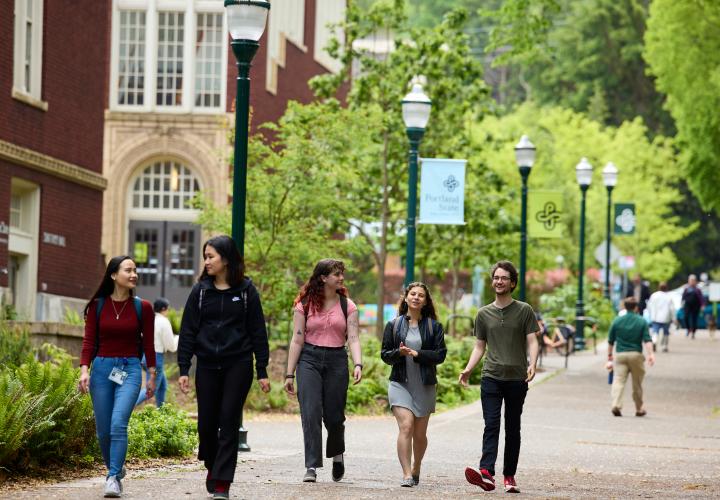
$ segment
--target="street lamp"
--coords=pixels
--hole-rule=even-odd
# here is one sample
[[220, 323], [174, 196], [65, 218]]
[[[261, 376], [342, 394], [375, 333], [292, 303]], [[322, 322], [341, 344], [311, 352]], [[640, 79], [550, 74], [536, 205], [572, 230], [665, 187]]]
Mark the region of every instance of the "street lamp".
[[233, 183], [232, 226], [231, 233], [241, 255], [244, 256], [245, 221], [247, 172], [250, 81], [249, 74], [252, 60], [259, 47], [259, 41], [265, 29], [270, 3], [263, 0], [224, 0], [227, 13], [228, 28], [232, 39], [231, 46], [237, 60], [238, 71], [236, 101], [234, 155]]
[[610, 299], [610, 266], [611, 228], [611, 205], [612, 191], [617, 182], [618, 173], [618, 169], [612, 162], [608, 162], [602, 171], [603, 181], [608, 193], [607, 202], [606, 225], [606, 245], [605, 274], [604, 295], [606, 299]]
[[[238, 248], [240, 255], [244, 257], [244, 248], [248, 144], [250, 80], [249, 75], [252, 60], [259, 47], [259, 40], [264, 32], [271, 3], [261, 0], [225, 0], [224, 5], [227, 11], [228, 28], [230, 33], [232, 50], [236, 57], [238, 70], [236, 100], [234, 152], [233, 182], [232, 224], [231, 235]], [[243, 427], [241, 410], [238, 451], [251, 451], [247, 441], [247, 430]]]
[[405, 288], [414, 280], [414, 275], [416, 219], [417, 184], [418, 149], [431, 113], [431, 101], [423, 91], [422, 86], [418, 83], [414, 83], [411, 92], [406, 95], [402, 101], [402, 114], [410, 144], [409, 159], [409, 187], [407, 221], [406, 265]]
[[575, 341], [576, 349], [583, 350], [585, 345], [584, 334], [584, 315], [583, 292], [584, 264], [585, 228], [585, 219], [586, 193], [591, 183], [592, 179], [593, 167], [584, 156], [576, 167], [576, 176], [581, 192], [580, 236], [578, 286], [576, 308], [576, 330]]
[[536, 149], [527, 136], [523, 135], [518, 143], [515, 147], [515, 152], [516, 160], [522, 181], [521, 202], [521, 237], [520, 260], [520, 272], [519, 281], [520, 286], [519, 295], [520, 301], [526, 301], [526, 264], [527, 242], [527, 180], [534, 162]]

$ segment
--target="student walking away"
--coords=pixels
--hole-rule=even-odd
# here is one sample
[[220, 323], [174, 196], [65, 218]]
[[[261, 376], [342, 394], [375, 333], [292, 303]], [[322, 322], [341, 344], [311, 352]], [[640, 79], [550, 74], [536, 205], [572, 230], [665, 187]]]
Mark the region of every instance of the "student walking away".
[[383, 336], [381, 355], [383, 361], [392, 366], [388, 391], [388, 400], [398, 425], [397, 451], [403, 474], [401, 486], [411, 487], [419, 484], [422, 461], [428, 444], [427, 431], [430, 415], [435, 412], [437, 379], [436, 366], [444, 362], [446, 354], [443, 329], [437, 318], [430, 292], [424, 283], [414, 282], [408, 285], [398, 307], [398, 316], [386, 324]]
[[[168, 318], [170, 304], [168, 300], [162, 297], [155, 300], [153, 304], [154, 316], [154, 345], [156, 361], [156, 382], [155, 397], [156, 405], [159, 409], [164, 403], [167, 390], [167, 380], [164, 371], [164, 356], [165, 352], [175, 352], [178, 346], [179, 336], [173, 334], [172, 326]], [[146, 389], [141, 389], [140, 393], [136, 402], [136, 406], [149, 399]], [[141, 364], [146, 367], [145, 357]], [[147, 376], [149, 379], [150, 373], [148, 370]]]
[[128, 446], [128, 423], [142, 384], [142, 372], [140, 360], [145, 351], [149, 375], [147, 382], [147, 392], [150, 398], [155, 388], [156, 374], [153, 332], [154, 324], [152, 307], [150, 303], [134, 296], [138, 278], [135, 262], [128, 256], [120, 256], [110, 259], [100, 285], [84, 309], [85, 327], [80, 362], [81, 373], [78, 386], [82, 393], [90, 392], [95, 418], [97, 438], [104, 462], [108, 470], [104, 487], [104, 497], [120, 497], [123, 491], [122, 480], [126, 473], [124, 465]]
[[479, 470], [469, 467], [465, 468], [465, 478], [471, 483], [487, 491], [495, 490], [495, 463], [497, 458], [500, 427], [501, 408], [504, 400], [505, 441], [503, 471], [505, 491], [513, 493], [519, 493], [515, 478], [519, 456], [521, 437], [521, 416], [529, 382], [535, 377], [538, 348], [536, 333], [538, 328], [532, 307], [523, 302], [514, 300], [511, 295], [517, 284], [519, 273], [510, 261], [500, 261], [491, 268], [492, 286], [495, 293], [495, 300], [478, 311], [475, 324], [476, 343], [466, 367], [460, 374], [458, 382], [467, 387], [470, 374], [482, 357], [488, 352], [482, 368], [481, 387], [481, 401], [485, 425]]
[[348, 298], [344, 282], [345, 267], [342, 261], [331, 259], [323, 259], [317, 263], [310, 278], [301, 288], [295, 300], [293, 321], [294, 333], [290, 344], [285, 384], [286, 391], [291, 395], [295, 394], [294, 379], [297, 375], [297, 396], [299, 401], [304, 441], [305, 471], [303, 482], [315, 482], [317, 478], [317, 468], [323, 467], [322, 444], [322, 422], [327, 430], [326, 457], [332, 457], [332, 479], [337, 482], [343, 478], [345, 470], [344, 462], [345, 442], [344, 436], [345, 408], [349, 381], [348, 360], [346, 342], [350, 349], [354, 365], [353, 374], [354, 384], [360, 383], [362, 376], [362, 361], [357, 306]]
[[702, 292], [698, 287], [697, 279], [696, 275], [692, 274], [688, 276], [688, 282], [682, 294], [682, 304], [687, 331], [685, 336], [690, 336], [694, 340], [697, 327], [698, 316], [703, 305], [704, 300]]
[[652, 334], [653, 350], [656, 350], [659, 332], [662, 331], [662, 337], [660, 340], [663, 352], [668, 352], [668, 348], [670, 329], [670, 325], [675, 317], [675, 309], [672, 298], [668, 292], [668, 286], [666, 282], [659, 283], [659, 290], [653, 293], [650, 297], [647, 307], [650, 315]]
[[269, 348], [264, 316], [258, 292], [250, 279], [244, 276], [243, 262], [234, 241], [229, 236], [221, 235], [209, 239], [203, 246], [204, 270], [189, 294], [182, 317], [178, 354], [178, 363], [180, 371], [179, 385], [184, 394], [189, 391], [189, 374], [192, 356], [196, 356], [195, 384], [198, 408], [199, 460], [203, 461], [207, 470], [206, 489], [216, 499], [227, 499], [236, 468], [239, 439], [239, 426], [244, 404], [253, 380], [253, 354], [255, 359], [255, 369], [259, 385], [264, 393], [271, 389], [267, 374]]
[[[632, 375], [632, 394], [636, 409], [636, 416], [641, 417], [647, 415], [644, 406], [642, 384], [645, 373], [644, 365], [645, 359], [651, 367], [654, 363], [653, 345], [649, 334], [647, 322], [638, 313], [637, 303], [632, 297], [625, 299], [626, 316], [616, 318], [611, 325], [608, 340], [608, 361], [613, 362], [614, 375], [611, 390], [612, 400], [611, 413], [618, 417], [622, 416], [622, 400], [626, 382], [629, 374]], [[647, 358], [643, 357], [643, 346], [645, 347]], [[615, 352], [613, 356], [613, 347]]]

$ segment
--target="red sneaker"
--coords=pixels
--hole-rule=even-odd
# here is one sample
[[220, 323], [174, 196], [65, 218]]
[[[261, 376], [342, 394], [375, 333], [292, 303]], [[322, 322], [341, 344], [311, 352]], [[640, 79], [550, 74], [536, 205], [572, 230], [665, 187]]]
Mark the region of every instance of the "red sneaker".
[[466, 480], [470, 483], [479, 487], [486, 491], [491, 491], [495, 489], [495, 482], [493, 477], [487, 469], [480, 469], [479, 472], [474, 469], [468, 466], [465, 470], [465, 474]]
[[505, 491], [509, 493], [520, 493], [520, 491], [516, 484], [514, 477], [515, 476], [504, 476], [504, 481]]

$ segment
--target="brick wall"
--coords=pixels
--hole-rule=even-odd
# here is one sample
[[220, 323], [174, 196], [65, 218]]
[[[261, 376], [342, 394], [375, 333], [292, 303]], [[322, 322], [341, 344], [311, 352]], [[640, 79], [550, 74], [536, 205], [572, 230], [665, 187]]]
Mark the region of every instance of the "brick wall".
[[71, 0], [44, 1], [42, 76], [42, 99], [48, 103], [48, 111], [44, 111], [11, 98], [13, 78], [13, 18], [14, 0], [0, 0], [0, 63], [0, 139], [64, 160], [97, 172], [102, 172], [103, 126], [108, 77], [110, 0], [97, 0], [82, 2]]
[[[9, 201], [11, 177], [20, 178], [39, 185], [41, 190], [40, 203], [38, 276], [38, 291], [79, 298], [89, 298], [100, 281], [105, 268], [100, 253], [102, 192], [65, 181], [55, 177], [9, 163], [0, 160], [0, 199]], [[65, 237], [65, 247], [43, 243], [43, 236], [45, 232]], [[0, 246], [0, 267], [6, 267], [8, 260], [8, 246], [4, 244]], [[0, 208], [0, 220], [9, 221], [9, 203], [1, 203]], [[1, 275], [0, 285], [7, 286], [7, 276]]]

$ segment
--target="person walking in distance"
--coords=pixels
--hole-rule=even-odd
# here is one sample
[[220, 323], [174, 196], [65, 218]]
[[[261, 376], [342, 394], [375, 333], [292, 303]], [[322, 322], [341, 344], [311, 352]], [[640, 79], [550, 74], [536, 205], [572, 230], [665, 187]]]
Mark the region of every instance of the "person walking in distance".
[[696, 284], [698, 284], [696, 275], [690, 273], [687, 285], [683, 291], [682, 298], [684, 317], [687, 329], [686, 336], [690, 336], [694, 340], [697, 327], [698, 316], [704, 302], [702, 293]]
[[189, 294], [183, 313], [178, 351], [179, 381], [180, 389], [186, 394], [189, 390], [189, 374], [193, 355], [197, 361], [195, 382], [198, 410], [199, 458], [207, 468], [206, 489], [216, 499], [229, 499], [229, 487], [233, 481], [237, 462], [240, 421], [245, 401], [253, 380], [253, 355], [258, 383], [262, 391], [266, 393], [271, 389], [267, 373], [269, 358], [269, 348], [264, 316], [259, 294], [251, 280], [244, 275], [243, 260], [234, 242], [229, 236], [221, 235], [209, 239], [203, 246], [204, 270]]
[[302, 482], [317, 482], [317, 468], [323, 467], [322, 444], [322, 425], [323, 421], [327, 430], [326, 456], [332, 459], [332, 479], [337, 482], [343, 478], [345, 471], [344, 459], [345, 445], [345, 409], [349, 382], [348, 357], [345, 345], [349, 346], [354, 363], [353, 374], [354, 385], [362, 380], [362, 359], [357, 306], [348, 298], [344, 282], [345, 267], [342, 261], [331, 259], [323, 259], [317, 263], [309, 280], [302, 286], [294, 303], [294, 334], [289, 349], [285, 388], [289, 395], [295, 395], [294, 379], [296, 375], [298, 384], [297, 395], [299, 402], [303, 433], [306, 471]]
[[[160, 297], [155, 300], [153, 304], [154, 316], [154, 339], [156, 363], [156, 387], [155, 394], [156, 406], [159, 408], [164, 404], [167, 387], [167, 381], [164, 371], [164, 352], [175, 352], [178, 346], [179, 336], [173, 334], [172, 326], [168, 318], [170, 304], [167, 299]], [[148, 399], [147, 393], [144, 388], [140, 393], [136, 402], [136, 407]], [[145, 358], [142, 363], [145, 364]]]
[[653, 349], [656, 351], [659, 332], [662, 331], [662, 337], [660, 340], [663, 352], [668, 352], [670, 325], [675, 317], [675, 309], [671, 295], [667, 293], [668, 287], [667, 282], [661, 282], [658, 290], [651, 295], [647, 305], [650, 315], [652, 333]]
[[[608, 340], [608, 361], [613, 362], [614, 376], [611, 389], [612, 402], [611, 413], [618, 417], [622, 416], [622, 399], [628, 375], [632, 375], [633, 397], [636, 409], [636, 416], [641, 417], [646, 415], [643, 400], [642, 382], [645, 374], [644, 363], [646, 359], [651, 367], [655, 362], [652, 340], [649, 333], [647, 323], [638, 313], [638, 305], [634, 298], [630, 297], [625, 299], [626, 315], [616, 318], [611, 325]], [[648, 357], [643, 356], [643, 346], [644, 346]]]
[[134, 296], [138, 278], [136, 266], [130, 256], [120, 256], [110, 259], [100, 285], [84, 309], [85, 327], [80, 362], [79, 390], [84, 393], [90, 392], [95, 418], [97, 438], [104, 463], [108, 470], [104, 486], [104, 497], [120, 497], [123, 491], [122, 480], [127, 472], [124, 465], [128, 447], [128, 424], [142, 384], [142, 370], [140, 362], [144, 350], [149, 374], [146, 387], [148, 398], [154, 393], [156, 378], [153, 311], [150, 303]]
[[381, 357], [384, 362], [392, 366], [388, 391], [388, 400], [398, 425], [397, 451], [403, 472], [402, 487], [412, 487], [419, 484], [421, 464], [427, 447], [427, 430], [430, 414], [435, 412], [437, 380], [437, 365], [443, 363], [447, 353], [442, 326], [437, 320], [434, 304], [427, 286], [419, 281], [408, 284], [398, 308], [398, 316], [386, 324], [382, 342]]
[[479, 470], [469, 467], [464, 470], [467, 481], [487, 491], [495, 490], [495, 464], [497, 457], [502, 403], [505, 402], [505, 441], [503, 471], [505, 491], [512, 493], [520, 493], [515, 478], [519, 456], [521, 437], [521, 416], [529, 382], [534, 378], [538, 353], [537, 333], [538, 327], [532, 307], [524, 302], [514, 300], [511, 295], [517, 284], [519, 273], [510, 261], [499, 261], [491, 268], [492, 286], [495, 293], [495, 300], [478, 311], [475, 324], [476, 342], [466, 367], [459, 375], [459, 382], [467, 387], [470, 374], [487, 351], [487, 356], [483, 364], [481, 383], [481, 400], [485, 425]]

